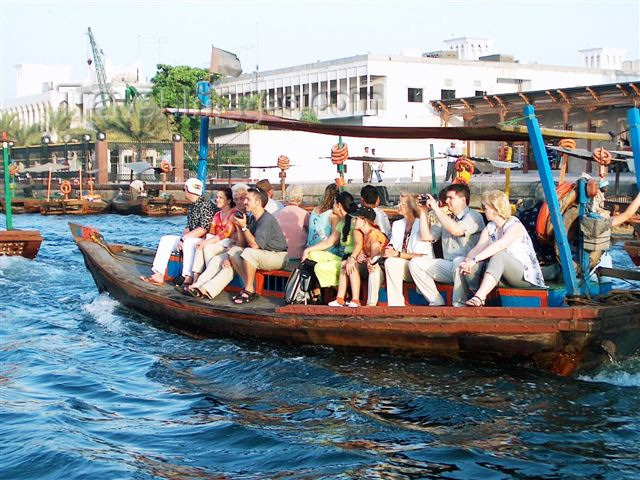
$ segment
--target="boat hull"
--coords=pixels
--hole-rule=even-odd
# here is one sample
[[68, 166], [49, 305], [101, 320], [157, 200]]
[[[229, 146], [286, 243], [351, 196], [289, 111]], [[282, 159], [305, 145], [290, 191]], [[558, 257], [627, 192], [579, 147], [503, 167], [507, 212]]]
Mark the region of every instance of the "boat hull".
[[287, 343], [370, 349], [382, 349], [421, 355], [532, 364], [563, 376], [589, 370], [611, 358], [628, 356], [640, 348], [640, 301], [617, 306], [520, 308], [494, 307], [475, 308], [433, 307], [363, 307], [351, 309], [322, 306], [283, 306], [282, 300], [262, 297], [248, 305], [236, 306], [230, 300], [230, 295], [224, 291], [216, 300], [193, 299], [175, 292], [169, 285], [160, 287], [141, 282], [138, 277], [141, 273], [148, 274], [153, 252], [137, 247], [111, 245], [111, 253], [104, 247], [89, 240], [76, 237], [76, 241], [99, 290], [107, 292], [125, 306], [170, 326], [200, 335], [265, 340]]
[[636, 266], [640, 266], [640, 240], [631, 240], [633, 241], [628, 241], [624, 243], [624, 248], [627, 253], [630, 257], [633, 262]]
[[0, 255], [15, 256], [21, 256], [30, 259], [35, 258], [41, 245], [43, 239], [38, 231], [14, 230], [7, 230], [5, 231], [0, 231]]

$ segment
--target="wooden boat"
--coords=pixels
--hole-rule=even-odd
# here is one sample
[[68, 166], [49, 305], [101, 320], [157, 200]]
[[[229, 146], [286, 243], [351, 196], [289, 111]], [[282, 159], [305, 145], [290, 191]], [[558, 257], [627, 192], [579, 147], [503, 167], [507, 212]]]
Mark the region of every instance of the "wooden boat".
[[[36, 198], [11, 198], [12, 212], [15, 214], [38, 213], [40, 212], [41, 200]], [[6, 210], [5, 200], [0, 198], [0, 212], [4, 213]]]
[[5, 230], [0, 232], [0, 255], [15, 256], [22, 256], [29, 259], [35, 258], [41, 245], [43, 239], [38, 231], [18, 230]]
[[629, 240], [624, 243], [624, 248], [627, 253], [631, 258], [633, 262], [636, 266], [640, 266], [640, 240]]
[[83, 209], [84, 214], [98, 214], [107, 213], [110, 208], [110, 204], [103, 199], [100, 195], [94, 194], [92, 195], [85, 195], [82, 197]]
[[60, 199], [42, 200], [40, 208], [40, 213], [43, 215], [81, 215], [85, 214], [83, 201], [80, 199], [69, 198], [67, 199]]
[[135, 200], [131, 198], [130, 194], [121, 192], [112, 199], [110, 203], [111, 211], [115, 213], [123, 215], [127, 215], [134, 214], [141, 215], [142, 213], [143, 198], [141, 197], [136, 198]]
[[427, 307], [419, 306], [397, 307], [364, 307], [356, 308], [296, 305], [285, 306], [281, 292], [262, 295], [251, 304], [239, 306], [232, 304], [230, 292], [224, 292], [214, 300], [190, 298], [177, 292], [170, 285], [156, 286], [140, 281], [139, 275], [148, 275], [155, 252], [141, 247], [107, 243], [95, 229], [70, 224], [71, 231], [99, 290], [107, 292], [125, 306], [168, 325], [201, 335], [220, 337], [232, 337], [290, 343], [404, 351], [420, 355], [531, 364], [560, 375], [569, 375], [587, 371], [610, 360], [633, 354], [640, 346], [640, 294], [625, 291], [624, 302], [616, 304], [612, 296], [606, 303], [557, 307]]
[[142, 204], [142, 215], [153, 217], [186, 215], [188, 207], [190, 203], [186, 200], [176, 200], [174, 196], [172, 195], [168, 197], [146, 197]]

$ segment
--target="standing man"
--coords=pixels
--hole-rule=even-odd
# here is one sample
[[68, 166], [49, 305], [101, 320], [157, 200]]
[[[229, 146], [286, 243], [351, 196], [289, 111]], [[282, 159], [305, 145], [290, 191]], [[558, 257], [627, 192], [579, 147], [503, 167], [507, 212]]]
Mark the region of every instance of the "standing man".
[[455, 164], [458, 159], [460, 154], [458, 150], [454, 141], [452, 141], [449, 146], [446, 150], [447, 166], [445, 180], [445, 182], [449, 181], [450, 179], [453, 180], [455, 176]]
[[[382, 162], [374, 161], [376, 162], [372, 162], [372, 168], [377, 178], [378, 183], [382, 183], [382, 179], [381, 174], [383, 171], [384, 166]], [[372, 157], [375, 157], [376, 153], [375, 152], [375, 148], [372, 148], [371, 153], [372, 153]]]
[[[367, 161], [363, 161], [363, 183], [370, 183], [371, 179], [372, 172], [371, 169], [371, 164]], [[364, 152], [363, 157], [368, 157], [370, 156], [369, 152], [369, 148], [367, 145], [364, 149]]]
[[[452, 306], [463, 306], [468, 297], [468, 282], [471, 278], [464, 278], [458, 267], [464, 260], [467, 254], [476, 244], [485, 225], [482, 216], [476, 211], [469, 208], [470, 194], [469, 186], [463, 184], [452, 184], [445, 188], [445, 202], [453, 217], [449, 217], [440, 207], [437, 200], [428, 194], [426, 207], [432, 210], [441, 224], [432, 226], [430, 231], [426, 228], [421, 228], [421, 241], [435, 241], [440, 238], [442, 242], [443, 259], [435, 259], [423, 256], [410, 259], [409, 270], [419, 292], [424, 296], [431, 306], [441, 306], [446, 304], [436, 287], [435, 282], [448, 283], [453, 283], [453, 291]], [[421, 214], [421, 227], [428, 224], [422, 221], [424, 214]]]

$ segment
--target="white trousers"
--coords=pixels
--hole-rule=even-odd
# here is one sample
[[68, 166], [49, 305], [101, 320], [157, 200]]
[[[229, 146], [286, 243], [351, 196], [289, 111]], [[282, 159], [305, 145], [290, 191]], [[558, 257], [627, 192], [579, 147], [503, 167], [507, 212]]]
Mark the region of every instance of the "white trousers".
[[[152, 270], [164, 276], [166, 271], [169, 260], [172, 252], [176, 250], [181, 237], [174, 235], [164, 235], [160, 240], [153, 263]], [[182, 250], [182, 276], [192, 276], [192, 268], [196, 247], [202, 240], [202, 238], [186, 238], [183, 243]], [[211, 236], [208, 233], [207, 237]]]
[[385, 260], [384, 266], [386, 278], [386, 285], [388, 302], [388, 306], [405, 306], [405, 301], [403, 293], [403, 282], [412, 280], [411, 274], [409, 268], [409, 260], [395, 257], [390, 257]]

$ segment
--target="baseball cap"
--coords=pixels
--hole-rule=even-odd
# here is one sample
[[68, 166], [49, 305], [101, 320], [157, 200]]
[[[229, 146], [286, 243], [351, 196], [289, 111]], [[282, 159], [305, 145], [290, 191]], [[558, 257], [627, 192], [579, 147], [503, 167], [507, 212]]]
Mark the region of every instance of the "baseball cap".
[[375, 211], [371, 208], [362, 206], [358, 208], [353, 212], [349, 213], [350, 216], [355, 217], [361, 217], [366, 219], [372, 222], [375, 221], [376, 215]]
[[202, 195], [203, 191], [203, 183], [198, 179], [194, 178], [190, 178], [185, 182], [184, 186], [187, 192], [193, 194], [198, 195]]

